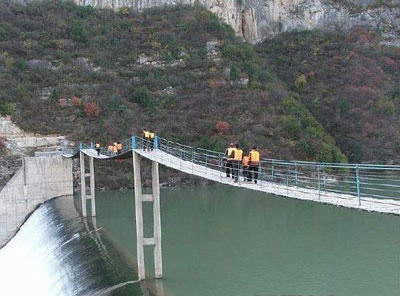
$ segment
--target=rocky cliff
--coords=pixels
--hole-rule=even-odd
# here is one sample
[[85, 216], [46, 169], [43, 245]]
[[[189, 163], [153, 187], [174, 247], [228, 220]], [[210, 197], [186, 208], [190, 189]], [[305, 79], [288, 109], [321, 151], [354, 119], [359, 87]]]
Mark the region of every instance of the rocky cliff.
[[310, 29], [321, 29], [328, 30], [347, 29], [357, 25], [370, 26], [382, 32], [386, 44], [400, 46], [400, 0], [290, 0], [73, 0], [80, 5], [90, 5], [94, 7], [103, 7], [117, 9], [124, 7], [132, 7], [139, 11], [152, 7], [168, 5], [184, 4], [189, 5], [202, 5], [219, 16], [227, 23], [232, 26], [237, 34], [250, 42], [255, 43], [273, 37], [282, 32], [288, 31]]

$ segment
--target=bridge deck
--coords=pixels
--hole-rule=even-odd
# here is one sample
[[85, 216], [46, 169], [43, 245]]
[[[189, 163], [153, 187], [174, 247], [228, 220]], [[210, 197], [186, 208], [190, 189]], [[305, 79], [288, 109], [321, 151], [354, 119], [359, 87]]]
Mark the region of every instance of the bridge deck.
[[[355, 209], [400, 215], [400, 201], [396, 200], [388, 199], [369, 198], [363, 197], [360, 205], [357, 197], [353, 195], [337, 193], [294, 186], [290, 185], [273, 183], [265, 181], [261, 181], [257, 184], [252, 183], [241, 180], [236, 184], [231, 178], [227, 178], [223, 172], [205, 166], [181, 159], [168, 153], [157, 149], [153, 151], [144, 151], [140, 149], [136, 149], [135, 151], [143, 157], [179, 171], [204, 178], [227, 185], [274, 194], [279, 196], [283, 196], [296, 199], [312, 201]], [[112, 157], [100, 154], [99, 157], [94, 149], [82, 149], [82, 152], [89, 156], [102, 160], [109, 159], [127, 158], [131, 156], [133, 152], [129, 151], [122, 154]], [[74, 155], [63, 155], [66, 157], [74, 157]]]

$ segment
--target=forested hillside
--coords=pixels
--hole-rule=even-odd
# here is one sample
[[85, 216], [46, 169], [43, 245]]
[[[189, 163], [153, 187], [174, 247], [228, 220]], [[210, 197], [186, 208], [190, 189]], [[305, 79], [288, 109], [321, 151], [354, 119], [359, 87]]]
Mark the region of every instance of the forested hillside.
[[312, 32], [286, 33], [270, 42], [259, 45], [257, 51], [263, 58], [267, 66], [271, 67], [292, 91], [298, 92], [298, 98], [323, 126], [329, 134], [335, 138], [337, 144], [348, 157], [351, 162], [399, 162], [400, 142], [399, 133], [400, 123], [399, 119], [400, 101], [400, 48], [388, 48], [380, 45], [380, 35], [376, 32], [368, 31], [360, 27], [347, 34]]
[[289, 33], [254, 47], [236, 38], [231, 28], [220, 22], [216, 16], [199, 7], [179, 7], [148, 10], [141, 15], [124, 8], [116, 12], [79, 6], [65, 1], [54, 1], [23, 6], [2, 1], [0, 8], [0, 114], [10, 114], [23, 129], [43, 133], [57, 133], [66, 135], [72, 140], [95, 140], [105, 144], [140, 132], [145, 127], [154, 129], [162, 136], [189, 144], [220, 150], [230, 141], [237, 141], [247, 148], [254, 143], [260, 146], [265, 157], [313, 160], [331, 162], [348, 161], [342, 151], [353, 161], [397, 161], [398, 142], [399, 84], [399, 50], [382, 48], [378, 44], [378, 34], [357, 29], [350, 34], [321, 34], [317, 32]]

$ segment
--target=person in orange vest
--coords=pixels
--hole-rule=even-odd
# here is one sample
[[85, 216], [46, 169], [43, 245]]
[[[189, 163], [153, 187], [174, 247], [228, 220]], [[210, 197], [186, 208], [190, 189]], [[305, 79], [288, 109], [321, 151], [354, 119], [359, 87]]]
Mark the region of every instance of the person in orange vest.
[[97, 153], [98, 157], [100, 154], [100, 143], [96, 143], [95, 146]]
[[235, 182], [238, 182], [239, 178], [239, 173], [242, 161], [243, 155], [243, 150], [239, 148], [239, 144], [236, 144], [236, 146], [234, 150], [234, 166], [233, 170], [235, 178]]
[[149, 146], [150, 140], [150, 132], [146, 129], [144, 129], [143, 132], [143, 136], [144, 140], [143, 148], [144, 152]]
[[117, 146], [117, 142], [114, 142], [112, 148], [113, 153], [117, 154], [118, 151]]
[[149, 133], [151, 134], [149, 134], [150, 138], [150, 149], [152, 152], [154, 148], [155, 134], [155, 133], [152, 129]]
[[109, 145], [108, 148], [108, 150], [110, 153], [113, 152], [113, 145]]
[[121, 154], [122, 150], [122, 144], [119, 142], [118, 141], [116, 145], [117, 153], [117, 154]]
[[245, 181], [249, 181], [250, 180], [249, 171], [249, 165], [250, 157], [248, 155], [244, 155], [246, 156], [243, 156], [242, 164], [243, 176]]
[[232, 174], [232, 178], [234, 178], [234, 175], [232, 169], [233, 165], [233, 161], [234, 157], [233, 152], [235, 148], [233, 143], [230, 143], [229, 147], [226, 149], [225, 153], [226, 161], [225, 165], [226, 177], [230, 178]]
[[256, 149], [258, 148], [254, 146], [251, 150], [249, 154], [249, 181], [255, 180], [254, 181], [254, 183], [257, 183], [259, 167], [261, 158], [260, 157], [260, 152]]

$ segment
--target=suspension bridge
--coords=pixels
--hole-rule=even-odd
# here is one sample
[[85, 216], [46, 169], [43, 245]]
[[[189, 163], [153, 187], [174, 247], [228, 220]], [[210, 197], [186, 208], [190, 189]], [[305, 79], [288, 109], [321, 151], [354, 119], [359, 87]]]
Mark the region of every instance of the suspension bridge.
[[[96, 217], [94, 160], [123, 159], [132, 159], [134, 176], [138, 272], [140, 281], [145, 279], [144, 246], [150, 245], [154, 247], [155, 278], [162, 278], [161, 223], [160, 203], [159, 164], [189, 174], [227, 185], [273, 194], [279, 196], [328, 204], [361, 210], [391, 214], [400, 215], [400, 166], [392, 165], [321, 163], [301, 161], [288, 161], [273, 159], [263, 159], [260, 163], [257, 184], [246, 181], [241, 177], [238, 182], [225, 176], [226, 160], [224, 153], [210, 150], [183, 145], [157, 136], [154, 140], [154, 150], [146, 149], [152, 144], [140, 137], [133, 136], [122, 142], [122, 150], [119, 154], [112, 152], [103, 147], [97, 152], [93, 144], [80, 144], [73, 149], [63, 151], [61, 156], [71, 158], [80, 158], [82, 215], [87, 216], [87, 200], [91, 200], [91, 215]], [[142, 202], [153, 202], [153, 210], [154, 236], [146, 239], [143, 234], [143, 215]], [[143, 194], [141, 179], [141, 161], [144, 157], [152, 162], [152, 194]], [[86, 192], [86, 181], [88, 177], [90, 192]], [[88, 173], [85, 163], [85, 158], [89, 158]]]

